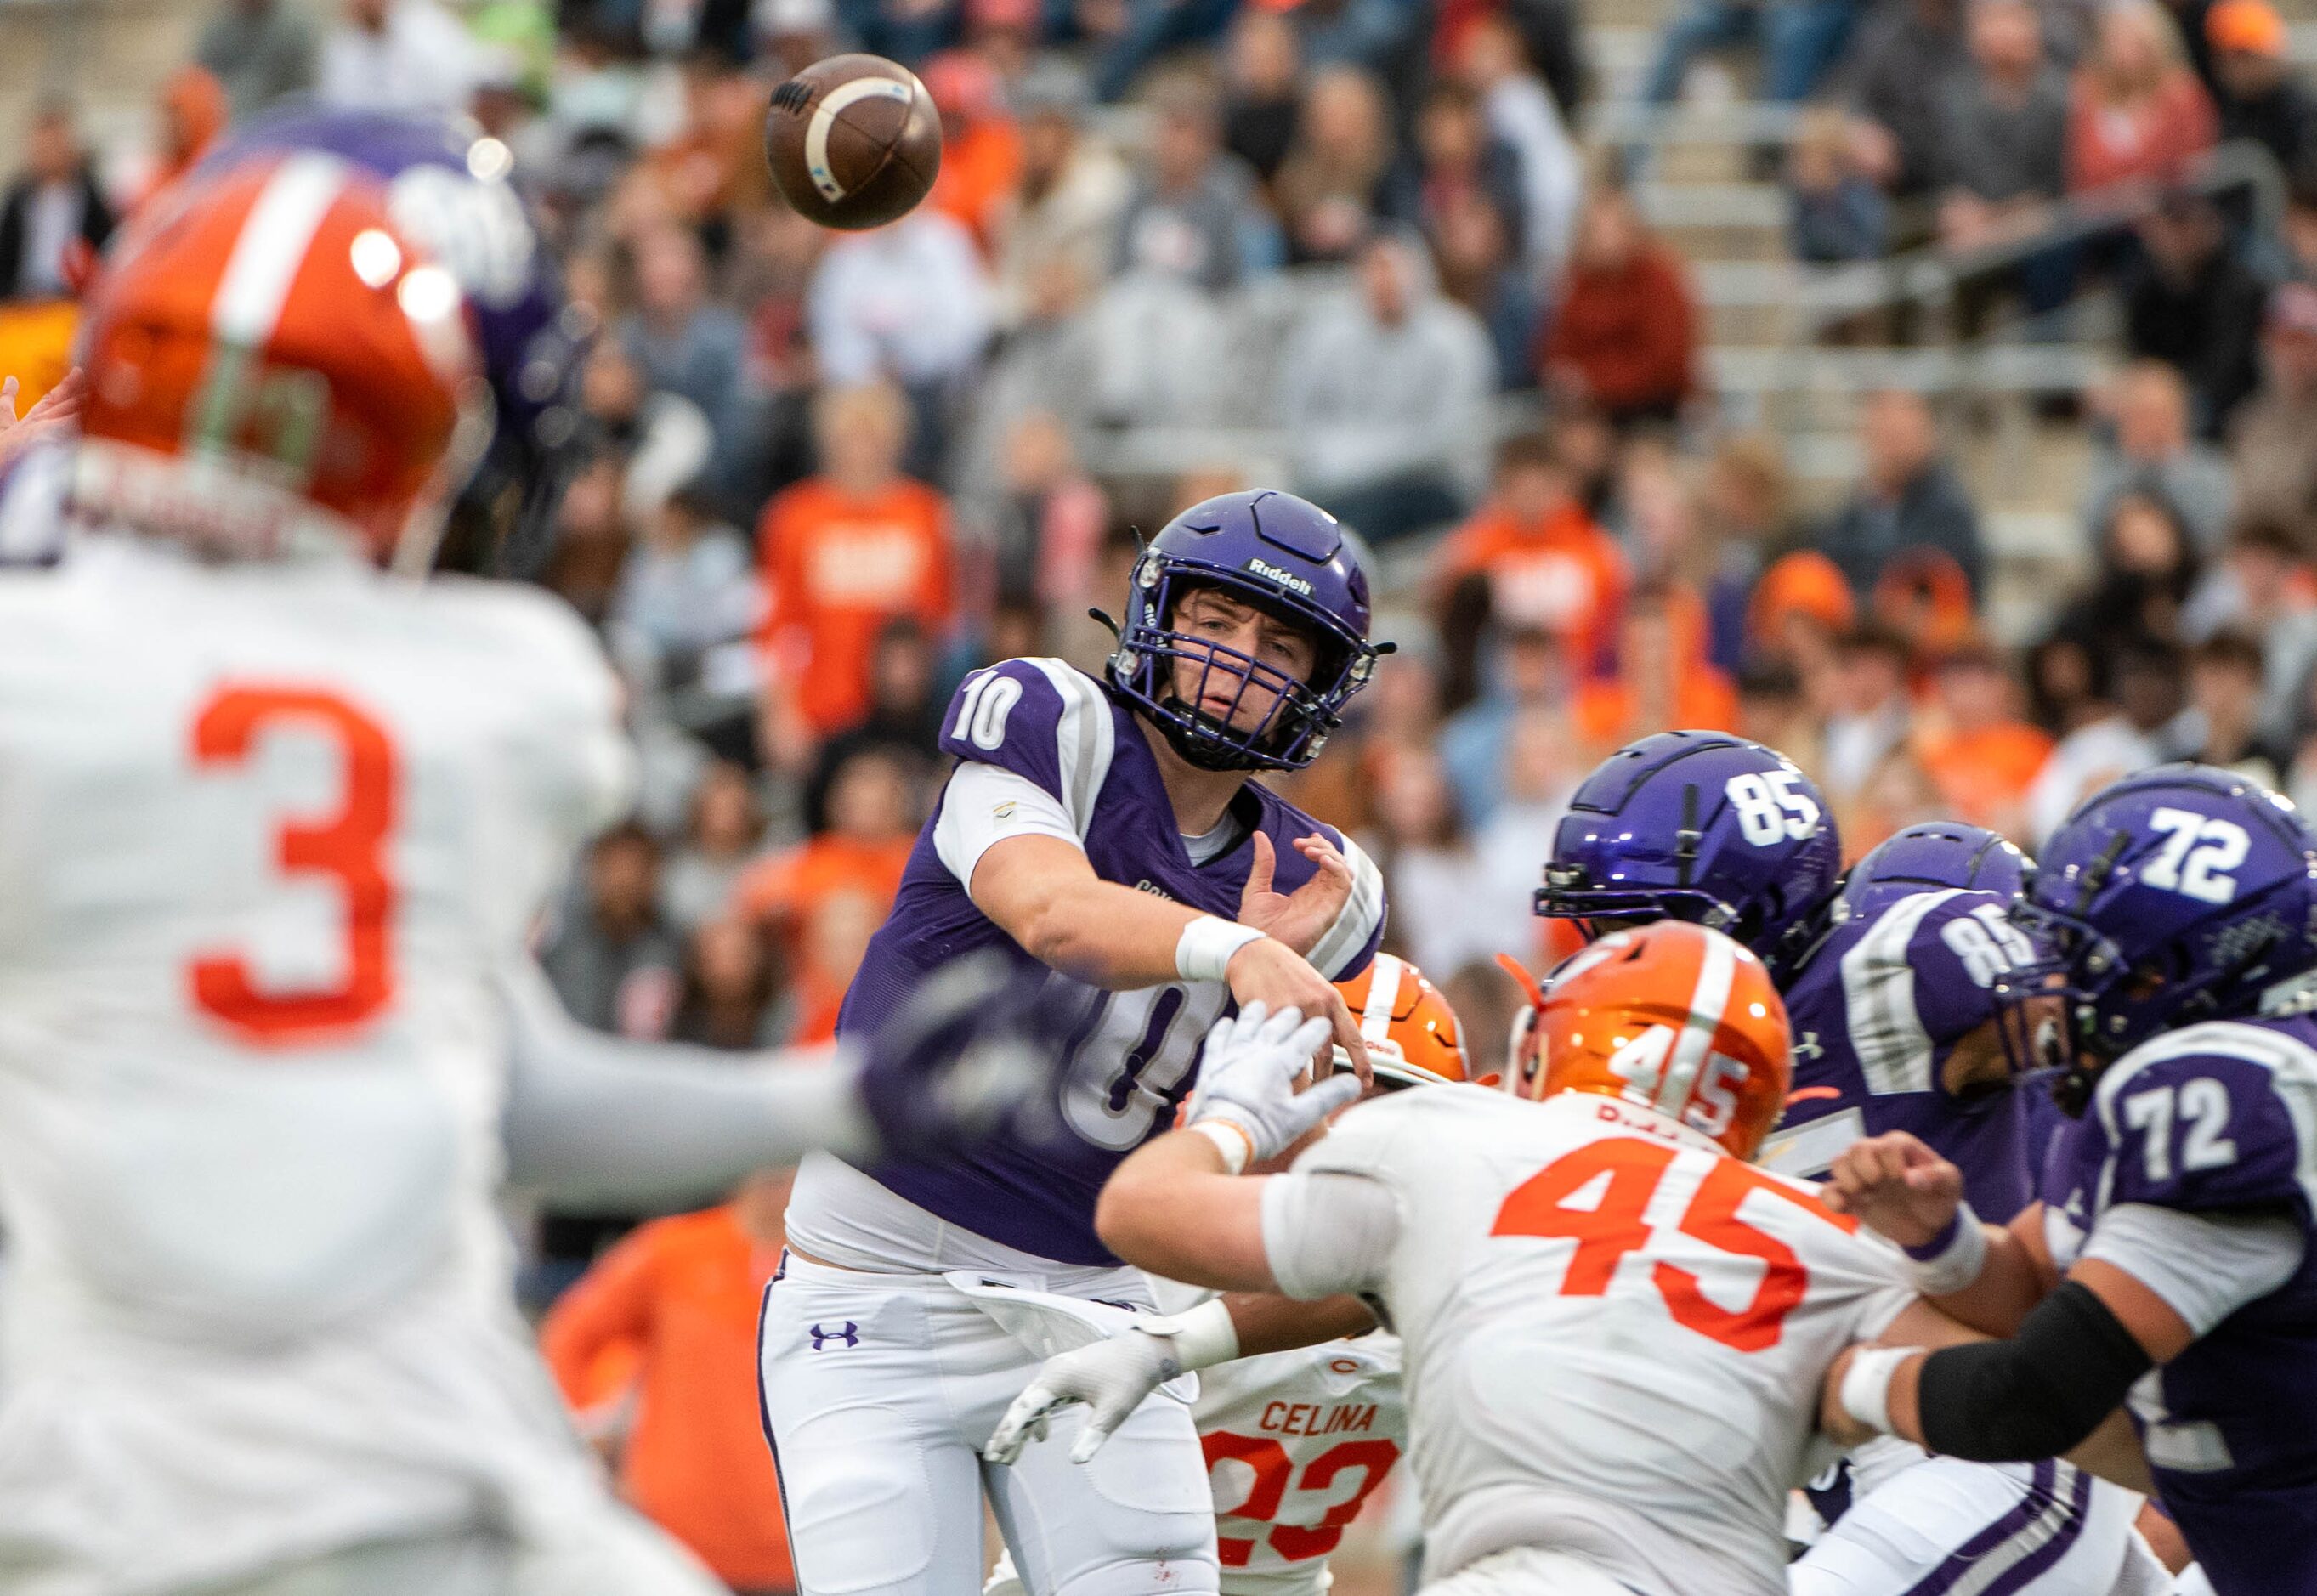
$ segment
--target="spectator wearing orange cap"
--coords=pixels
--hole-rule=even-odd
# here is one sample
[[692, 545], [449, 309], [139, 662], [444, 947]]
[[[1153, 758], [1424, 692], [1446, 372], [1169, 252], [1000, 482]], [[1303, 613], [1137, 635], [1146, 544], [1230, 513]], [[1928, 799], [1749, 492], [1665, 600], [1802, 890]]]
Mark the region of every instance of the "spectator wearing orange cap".
[[2053, 738], [2018, 716], [2018, 688], [1999, 657], [1984, 645], [1971, 644], [1952, 650], [1941, 659], [1934, 673], [1933, 718], [1917, 740], [1916, 755], [1951, 814], [2015, 837], [2026, 835], [2024, 807], [2027, 791], [2051, 753]]
[[1755, 659], [1785, 664], [1805, 686], [1824, 686], [1835, 667], [1837, 643], [1856, 621], [1856, 605], [1847, 578], [1832, 560], [1817, 551], [1804, 549], [1781, 556], [1759, 578], [1749, 602], [1747, 621], [1748, 655]]
[[[758, 1596], [794, 1590], [778, 1480], [764, 1441], [756, 1398], [756, 1330], [762, 1294], [778, 1266], [785, 1239], [782, 1221], [794, 1174], [785, 1170], [752, 1175], [723, 1206], [647, 1223], [606, 1253], [557, 1302], [541, 1326], [541, 1351], [568, 1401], [589, 1427], [607, 1429], [632, 1389], [633, 1420], [618, 1449], [619, 1487], [627, 1501], [692, 1548], [734, 1592]], [[633, 1371], [607, 1392], [605, 1370]]]
[[1451, 534], [1436, 553], [1428, 582], [1435, 611], [1443, 618], [1460, 584], [1472, 575], [1485, 577], [1490, 619], [1507, 629], [1544, 631], [1561, 638], [1573, 667], [1581, 674], [1601, 668], [1607, 654], [1627, 581], [1625, 562], [1616, 545], [1578, 503], [1569, 473], [1550, 441], [1536, 435], [1520, 435], [1507, 441], [1497, 451], [1494, 493], [1473, 517]]
[[1693, 589], [1667, 582], [1639, 589], [1629, 598], [1618, 635], [1617, 673], [1588, 682], [1578, 691], [1572, 717], [1579, 735], [1602, 753], [1640, 736], [1668, 729], [1731, 730], [1737, 721], [1736, 694], [1729, 678], [1713, 665], [1708, 657], [1705, 607]]
[[2287, 58], [2287, 31], [2282, 18], [2268, 0], [2220, 0], [2205, 16], [2223, 140], [2250, 138], [2268, 148], [2290, 178], [2311, 175], [2317, 165], [2317, 103], [2292, 75]]
[[988, 258], [1021, 185], [1023, 156], [1020, 133], [1006, 109], [1001, 84], [996, 70], [980, 55], [955, 49], [926, 63], [922, 80], [942, 120], [944, 141], [940, 171], [927, 201], [966, 227]]

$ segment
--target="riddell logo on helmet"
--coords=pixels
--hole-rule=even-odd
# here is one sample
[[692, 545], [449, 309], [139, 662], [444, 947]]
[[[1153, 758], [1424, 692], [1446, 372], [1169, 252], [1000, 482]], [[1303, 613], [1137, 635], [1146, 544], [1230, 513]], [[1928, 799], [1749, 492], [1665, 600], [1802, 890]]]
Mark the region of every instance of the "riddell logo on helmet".
[[1314, 592], [1312, 584], [1283, 568], [1269, 564], [1259, 558], [1249, 558], [1242, 568], [1306, 597], [1311, 596]]

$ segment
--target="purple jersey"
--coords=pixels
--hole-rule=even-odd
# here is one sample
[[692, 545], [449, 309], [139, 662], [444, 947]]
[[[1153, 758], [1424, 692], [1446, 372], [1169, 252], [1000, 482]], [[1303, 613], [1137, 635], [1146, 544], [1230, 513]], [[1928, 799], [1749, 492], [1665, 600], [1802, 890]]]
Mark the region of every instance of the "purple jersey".
[[[1253, 856], [1252, 830], [1266, 832], [1276, 853], [1275, 890], [1292, 894], [1316, 869], [1292, 844], [1316, 831], [1339, 844], [1356, 879], [1350, 902], [1311, 953], [1311, 962], [1332, 980], [1348, 977], [1369, 962], [1381, 938], [1385, 906], [1380, 874], [1355, 844], [1249, 780], [1231, 806], [1238, 834], [1220, 855], [1195, 865], [1179, 831], [1153, 753], [1131, 710], [1095, 680], [1056, 659], [1013, 659], [968, 677], [944, 716], [942, 748], [962, 762], [994, 766], [1025, 779], [1058, 803], [1098, 877], [1235, 920]], [[1222, 983], [1178, 984], [1108, 993], [1054, 973], [1049, 976], [1050, 1000], [1076, 1011], [1051, 1133], [1035, 1141], [1001, 1140], [966, 1158], [930, 1164], [877, 1164], [865, 1172], [891, 1190], [950, 1223], [1021, 1251], [1074, 1266], [1115, 1263], [1092, 1227], [1096, 1196], [1111, 1172], [1133, 1148], [1171, 1126], [1176, 1106], [1193, 1086], [1204, 1035], [1230, 1003]], [[890, 916], [872, 941], [840, 1014], [839, 1031], [875, 1029], [925, 972], [972, 950], [993, 946], [1029, 966], [1033, 959], [977, 908], [943, 856], [940, 808], [918, 837]]]
[[[2067, 1130], [2044, 1178], [2044, 1232], [2056, 1264], [2069, 1270], [2106, 1210], [2130, 1202], [2193, 1212], [2262, 1210], [2292, 1215], [2309, 1236], [2317, 1183], [2317, 1020], [2299, 1018], [2196, 1024], [2146, 1042], [2102, 1073], [2090, 1110]], [[2247, 1304], [2134, 1387], [2129, 1403], [2163, 1499], [2216, 1590], [2229, 1596], [2317, 1591], [2317, 1246], [2306, 1246], [2300, 1267], [2277, 1291]]]
[[2007, 1088], [1957, 1097], [1942, 1082], [1943, 1066], [1955, 1044], [1994, 1017], [1993, 982], [2033, 952], [2007, 915], [2005, 899], [1987, 892], [1943, 888], [1906, 896], [1876, 914], [1837, 925], [1809, 956], [1784, 992], [1794, 1039], [1793, 1087], [1785, 1116], [1765, 1146], [1760, 1162], [1783, 1173], [1814, 1178], [1859, 1137], [1909, 1130], [1963, 1170], [1969, 1199], [1982, 1217], [2002, 1223], [2026, 1205], [2032, 1187], [2018, 1102]]

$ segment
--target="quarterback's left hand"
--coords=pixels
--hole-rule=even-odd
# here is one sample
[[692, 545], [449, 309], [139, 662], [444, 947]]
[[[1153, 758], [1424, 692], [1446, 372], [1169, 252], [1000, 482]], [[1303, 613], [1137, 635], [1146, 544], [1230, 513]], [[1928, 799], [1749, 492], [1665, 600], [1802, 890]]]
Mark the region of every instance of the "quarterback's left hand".
[[1238, 917], [1240, 923], [1263, 931], [1307, 958], [1347, 905], [1355, 884], [1352, 869], [1341, 852], [1321, 832], [1295, 840], [1294, 848], [1316, 866], [1315, 873], [1292, 895], [1273, 891], [1276, 860], [1275, 850], [1266, 834], [1257, 830], [1252, 836], [1253, 857]]
[[856, 1078], [859, 1100], [883, 1156], [911, 1158], [960, 1151], [1009, 1128], [1033, 1135], [1042, 1116], [1051, 1111], [1053, 1079], [1064, 1056], [1058, 1030], [1065, 1006], [1042, 1001], [1044, 971], [1017, 972], [999, 954], [985, 949], [931, 971], [868, 1041]]
[[1030, 1440], [1045, 1439], [1052, 1413], [1081, 1402], [1090, 1407], [1086, 1425], [1071, 1451], [1072, 1462], [1087, 1463], [1114, 1431], [1158, 1386], [1183, 1372], [1175, 1337], [1132, 1325], [1102, 1341], [1051, 1358], [1007, 1410], [984, 1449], [984, 1458], [996, 1464], [1012, 1465]]
[[1216, 1024], [1206, 1039], [1198, 1083], [1188, 1101], [1186, 1125], [1216, 1119], [1233, 1126], [1248, 1139], [1250, 1164], [1273, 1158], [1338, 1109], [1355, 1101], [1364, 1088], [1355, 1075], [1336, 1074], [1298, 1093], [1294, 1086], [1330, 1033], [1325, 1019], [1306, 1020], [1292, 1006], [1272, 1015], [1259, 1001]]

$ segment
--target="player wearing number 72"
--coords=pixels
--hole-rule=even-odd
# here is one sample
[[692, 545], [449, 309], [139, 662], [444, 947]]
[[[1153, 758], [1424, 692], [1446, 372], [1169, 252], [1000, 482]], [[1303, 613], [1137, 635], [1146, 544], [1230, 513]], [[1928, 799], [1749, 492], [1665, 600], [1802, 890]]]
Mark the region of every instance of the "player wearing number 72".
[[1366, 579], [1334, 518], [1292, 495], [1231, 494], [1192, 506], [1159, 532], [1137, 562], [1105, 682], [1050, 659], [1012, 659], [970, 676], [944, 717], [941, 745], [958, 762], [847, 997], [839, 1032], [872, 1026], [926, 967], [968, 949], [987, 949], [1040, 976], [1069, 1042], [1047, 1133], [1001, 1140], [970, 1158], [926, 1165], [806, 1160], [787, 1216], [790, 1261], [767, 1294], [760, 1345], [763, 1395], [801, 1588], [870, 1596], [955, 1596], [980, 1586], [985, 1493], [1030, 1592], [1090, 1596], [1217, 1591], [1216, 1537], [1202, 1449], [1188, 1413], [1172, 1401], [1145, 1403], [1092, 1469], [1070, 1463], [1071, 1435], [1032, 1448], [1009, 1465], [983, 1464], [980, 1449], [1045, 1356], [1152, 1302], [1146, 1285], [1096, 1235], [1093, 1211], [1105, 1179], [1136, 1146], [1166, 1130], [1197, 1077], [1206, 1033], [1233, 1003], [1304, 1007], [1364, 1066], [1364, 1042], [1332, 980], [1356, 973], [1374, 954], [1385, 910], [1380, 875], [1357, 849], [1248, 779], [1253, 772], [1307, 765], [1373, 669]]
[[2213, 1588], [2226, 1596], [2317, 1588], [2317, 1262], [2310, 1245], [2317, 1151], [2317, 839], [2286, 801], [2229, 771], [2174, 764], [2123, 780], [2090, 798], [2047, 843], [2041, 873], [2017, 914], [2051, 942], [2052, 958], [2019, 979], [2024, 994], [2062, 996], [2075, 1052], [2061, 1105], [2073, 1116], [2043, 1171], [2040, 1197], [2006, 1227], [1982, 1224], [1960, 1198], [1959, 1172], [1910, 1137], [1893, 1135], [1860, 1143], [1835, 1163], [1829, 1198], [1917, 1253], [1920, 1286], [1953, 1315], [2001, 1340], [1919, 1356], [1884, 1350], [1859, 1354], [1828, 1389], [1829, 1426], [1896, 1433], [1952, 1456], [1992, 1461], [2047, 1456], [2071, 1445], [2127, 1396], [2155, 1483]]
[[[1671, 920], [1603, 937], [1555, 972], [1534, 1029], [1543, 1068], [1507, 1077], [1516, 1097], [1463, 1085], [1400, 1093], [1353, 1107], [1284, 1175], [1233, 1177], [1215, 1141], [1194, 1126], [1141, 1149], [1104, 1191], [1100, 1232], [1122, 1255], [1158, 1273], [1225, 1290], [1278, 1290], [1304, 1300], [1355, 1292], [1375, 1304], [1405, 1346], [1412, 1463], [1426, 1517], [1427, 1591], [1437, 1595], [1782, 1596], [1787, 1588], [1783, 1520], [1788, 1488], [1810, 1474], [1820, 1378], [1838, 1353], [1862, 1339], [1939, 1344], [1965, 1332], [1912, 1296], [1901, 1254], [1823, 1208], [1812, 1188], [1748, 1164], [1781, 1106], [1791, 1074], [1785, 1011], [1759, 959], [1722, 933]], [[1219, 1055], [1209, 1070], [1288, 1092], [1293, 1048], [1260, 1070]], [[1656, 1024], [1677, 1033], [1662, 1059], [1643, 1068], [1620, 1055], [1620, 1042]]]

